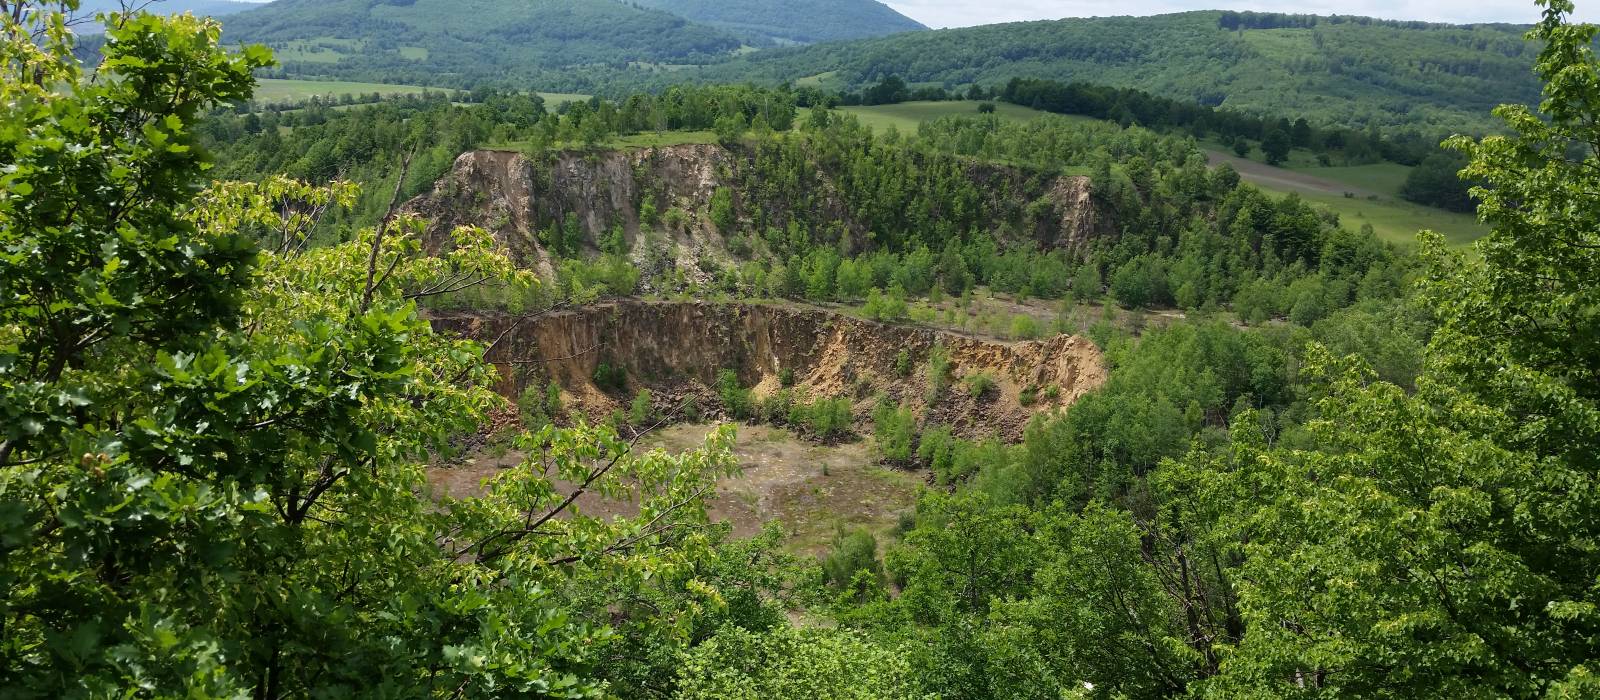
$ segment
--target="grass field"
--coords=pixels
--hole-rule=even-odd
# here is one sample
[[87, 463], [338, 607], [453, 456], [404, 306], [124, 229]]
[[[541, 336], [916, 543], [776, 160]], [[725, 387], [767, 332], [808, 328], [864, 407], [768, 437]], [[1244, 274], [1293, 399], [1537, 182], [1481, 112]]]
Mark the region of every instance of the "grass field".
[[1323, 167], [1319, 166], [1290, 165], [1288, 169], [1320, 178], [1350, 185], [1354, 187], [1390, 196], [1398, 196], [1401, 188], [1411, 170], [1411, 167], [1395, 163], [1380, 163], [1367, 165]]
[[1385, 240], [1400, 244], [1413, 244], [1420, 229], [1429, 229], [1441, 234], [1452, 246], [1463, 247], [1488, 233], [1488, 228], [1479, 222], [1472, 215], [1456, 213], [1391, 199], [1370, 200], [1317, 193], [1300, 193], [1301, 198], [1339, 214], [1342, 226], [1356, 231], [1364, 224], [1371, 224], [1376, 235]]
[[[921, 122], [952, 115], [978, 116], [977, 101], [932, 101], [928, 102], [910, 102], [888, 105], [839, 107], [836, 111], [855, 115], [861, 123], [877, 131], [882, 131], [892, 125], [902, 132], [914, 132]], [[1035, 119], [1049, 113], [999, 101], [996, 105], [996, 114], [1006, 118], [1021, 120]]]
[[[356, 82], [272, 79], [260, 79], [255, 98], [258, 102], [269, 103], [298, 102], [315, 97], [337, 97], [348, 94], [355, 95], [378, 93], [385, 96], [419, 94], [426, 91], [447, 92], [446, 89], [417, 86]], [[540, 92], [540, 96], [544, 98], [546, 109], [553, 110], [566, 103], [590, 99], [591, 95], [567, 93], [548, 93]]]
[[386, 96], [410, 94], [419, 94], [430, 89], [418, 86], [338, 81], [289, 80], [279, 79], [260, 79], [255, 95], [257, 101], [267, 103], [298, 102], [314, 97], [321, 97], [378, 93]]

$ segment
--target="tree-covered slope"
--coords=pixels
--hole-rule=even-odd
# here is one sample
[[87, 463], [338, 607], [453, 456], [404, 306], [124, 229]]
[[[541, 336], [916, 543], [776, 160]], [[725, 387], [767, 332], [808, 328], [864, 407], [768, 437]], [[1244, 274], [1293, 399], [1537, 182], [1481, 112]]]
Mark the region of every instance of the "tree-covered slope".
[[1117, 85], [1241, 109], [1344, 125], [1406, 125], [1454, 129], [1488, 128], [1488, 111], [1500, 103], [1536, 101], [1539, 94], [1530, 68], [1538, 45], [1523, 43], [1518, 27], [1429, 25], [1350, 18], [1271, 16], [1277, 20], [1252, 22], [1261, 28], [1226, 29], [1239, 14], [1208, 11], [1149, 17], [1118, 17], [1015, 23], [904, 34], [867, 40], [756, 53], [706, 71], [707, 79], [748, 79], [793, 80], [822, 75], [825, 86], [854, 87], [894, 74], [910, 81], [958, 86], [970, 83], [1000, 84], [1013, 77], [1039, 77]]
[[924, 25], [875, 0], [638, 0], [638, 4], [667, 11], [693, 21], [707, 24], [759, 39], [805, 43], [872, 37], [926, 29]]
[[[197, 15], [223, 16], [260, 7], [256, 4], [239, 0], [157, 0], [149, 3], [139, 2], [135, 7], [143, 7], [153, 13], [161, 14], [191, 12]], [[83, 0], [80, 5], [78, 15], [91, 15], [98, 12], [121, 11], [123, 4], [120, 0]]]
[[553, 71], [586, 66], [666, 65], [712, 62], [741, 46], [731, 33], [694, 23], [668, 13], [611, 0], [279, 0], [264, 7], [229, 17], [224, 27], [227, 39], [265, 43], [275, 49], [285, 73], [306, 76], [357, 77], [380, 80], [410, 79], [445, 85], [492, 80], [524, 83], [549, 81]]

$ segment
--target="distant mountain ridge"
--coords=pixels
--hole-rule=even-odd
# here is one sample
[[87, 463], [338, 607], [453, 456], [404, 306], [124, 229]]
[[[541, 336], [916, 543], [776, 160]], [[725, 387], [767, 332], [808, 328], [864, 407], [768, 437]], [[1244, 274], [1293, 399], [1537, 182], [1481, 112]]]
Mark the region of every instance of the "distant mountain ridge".
[[729, 30], [735, 33], [791, 43], [812, 43], [863, 38], [928, 29], [924, 25], [875, 0], [634, 0], [637, 4], [670, 12], [690, 20]]
[[[282, 65], [274, 77], [310, 77], [462, 87], [484, 84], [565, 92], [620, 94], [683, 82], [793, 84], [851, 91], [895, 75], [915, 86], [1000, 86], [1015, 77], [1087, 82], [1122, 87], [1268, 116], [1304, 117], [1321, 124], [1351, 127], [1413, 128], [1429, 137], [1448, 131], [1482, 132], [1496, 127], [1488, 112], [1499, 103], [1537, 103], [1540, 94], [1531, 69], [1538, 47], [1522, 40], [1523, 27], [1511, 25], [1446, 25], [1346, 17], [1205, 11], [1143, 17], [1111, 17], [1025, 22], [931, 31], [872, 0], [279, 0], [226, 18], [223, 29], [229, 41], [263, 42], [274, 48]], [[848, 41], [837, 37], [866, 31], [897, 33]], [[813, 40], [824, 43], [785, 47], [778, 44]]]
[[832, 88], [855, 89], [893, 74], [911, 83], [957, 87], [973, 84], [998, 85], [1017, 76], [1138, 88], [1166, 96], [1277, 116], [1301, 116], [1343, 126], [1417, 126], [1430, 130], [1480, 130], [1493, 123], [1488, 110], [1504, 102], [1537, 103], [1540, 94], [1531, 69], [1539, 47], [1522, 39], [1526, 27], [1510, 25], [1450, 25], [1384, 21], [1369, 18], [1204, 11], [1143, 17], [1113, 17], [1024, 22], [909, 33], [849, 42], [762, 51], [711, 66], [697, 76], [704, 81], [806, 82]]
[[276, 49], [286, 74], [458, 84], [487, 80], [525, 84], [552, 80], [570, 69], [585, 70], [647, 66], [660, 67], [715, 62], [729, 57], [744, 42], [729, 32], [689, 21], [669, 13], [615, 0], [279, 0], [229, 17], [223, 29], [229, 40], [264, 43]]

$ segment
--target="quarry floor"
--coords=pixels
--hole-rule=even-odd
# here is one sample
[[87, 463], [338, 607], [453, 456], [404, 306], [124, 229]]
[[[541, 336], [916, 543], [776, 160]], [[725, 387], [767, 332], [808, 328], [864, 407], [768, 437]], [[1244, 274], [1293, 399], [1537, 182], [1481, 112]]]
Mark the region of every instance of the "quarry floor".
[[[711, 520], [730, 524], [735, 537], [748, 537], [758, 533], [767, 522], [777, 522], [786, 535], [786, 548], [795, 553], [814, 555], [824, 553], [838, 528], [864, 527], [882, 537], [895, 526], [900, 514], [913, 508], [925, 474], [888, 468], [874, 463], [869, 438], [833, 445], [822, 445], [806, 441], [788, 430], [760, 425], [738, 425], [734, 451], [742, 469], [741, 475], [723, 480], [711, 505]], [[454, 465], [431, 468], [428, 475], [435, 488], [458, 498], [479, 492], [483, 480], [521, 461], [523, 455], [515, 450], [501, 452], [482, 450]], [[665, 427], [643, 437], [636, 449], [678, 453], [698, 447], [714, 426], [703, 424], [681, 424]], [[629, 506], [586, 497], [577, 502], [586, 514], [602, 516], [626, 512]]]

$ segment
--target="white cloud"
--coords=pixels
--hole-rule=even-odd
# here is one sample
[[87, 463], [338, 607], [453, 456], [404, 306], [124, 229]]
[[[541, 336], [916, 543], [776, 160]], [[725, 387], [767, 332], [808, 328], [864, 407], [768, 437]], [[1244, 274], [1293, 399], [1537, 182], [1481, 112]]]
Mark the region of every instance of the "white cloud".
[[[884, 0], [893, 8], [932, 27], [952, 27], [1028, 20], [1121, 15], [1149, 15], [1204, 9], [1232, 9], [1297, 13], [1361, 15], [1392, 19], [1461, 23], [1492, 22], [1533, 23], [1539, 18], [1541, 9], [1530, 0], [1342, 0], [1127, 0], [1120, 2], [1085, 0], [988, 0], [982, 3], [963, 0]], [[1600, 12], [1586, 11], [1581, 4], [1577, 17], [1591, 21], [1600, 20]]]

